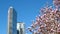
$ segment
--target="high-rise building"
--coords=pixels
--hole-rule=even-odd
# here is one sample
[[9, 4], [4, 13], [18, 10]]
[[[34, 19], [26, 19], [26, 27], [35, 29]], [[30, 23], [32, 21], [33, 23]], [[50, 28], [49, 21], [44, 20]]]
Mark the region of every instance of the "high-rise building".
[[17, 25], [17, 34], [25, 34], [25, 24], [20, 22], [18, 22]]
[[16, 29], [17, 23], [17, 14], [14, 8], [12, 7], [10, 7], [8, 11], [8, 29], [7, 34], [17, 34], [17, 27]]

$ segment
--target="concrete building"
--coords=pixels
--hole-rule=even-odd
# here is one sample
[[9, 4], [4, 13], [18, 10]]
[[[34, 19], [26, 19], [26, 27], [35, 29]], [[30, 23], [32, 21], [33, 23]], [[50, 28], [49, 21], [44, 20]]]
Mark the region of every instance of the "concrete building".
[[14, 8], [12, 7], [10, 7], [8, 11], [8, 29], [7, 34], [17, 34], [17, 27], [16, 29], [17, 23], [17, 14]]
[[17, 34], [25, 34], [25, 24], [21, 22], [18, 22], [17, 25]]

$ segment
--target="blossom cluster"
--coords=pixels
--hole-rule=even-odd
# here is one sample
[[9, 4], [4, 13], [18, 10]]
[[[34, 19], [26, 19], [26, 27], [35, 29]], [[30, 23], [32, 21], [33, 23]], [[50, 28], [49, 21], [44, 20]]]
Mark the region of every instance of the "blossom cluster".
[[[40, 15], [36, 17], [36, 21], [33, 21], [33, 22], [30, 28], [28, 28], [30, 32], [32, 32], [34, 34], [60, 34], [60, 10], [58, 8], [52, 9], [51, 5], [50, 7], [46, 7], [42, 9], [41, 8], [41, 12], [44, 14], [41, 16]], [[56, 4], [56, 0], [54, 2], [56, 5], [60, 3], [60, 1], [60, 0], [58, 0], [59, 2], [59, 3], [57, 2]]]

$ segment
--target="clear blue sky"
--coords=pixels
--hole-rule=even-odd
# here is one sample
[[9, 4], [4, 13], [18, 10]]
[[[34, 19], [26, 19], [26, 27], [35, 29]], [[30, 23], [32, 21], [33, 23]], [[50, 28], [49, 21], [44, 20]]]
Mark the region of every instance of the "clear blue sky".
[[[48, 3], [48, 5], [52, 5], [52, 0], [0, 0], [0, 34], [7, 34], [7, 20], [8, 12], [8, 8], [11, 6], [13, 6], [17, 13], [17, 21], [20, 22], [24, 22], [26, 27], [29, 27], [32, 22], [30, 21], [35, 20], [35, 17], [39, 14], [40, 8], [44, 7], [45, 6], [46, 6], [47, 1]], [[28, 32], [28, 34], [32, 34], [30, 33]]]

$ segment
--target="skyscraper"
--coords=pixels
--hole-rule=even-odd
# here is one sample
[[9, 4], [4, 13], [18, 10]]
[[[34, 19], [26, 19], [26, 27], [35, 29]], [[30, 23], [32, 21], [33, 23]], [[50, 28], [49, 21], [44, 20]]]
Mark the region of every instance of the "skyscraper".
[[17, 25], [17, 34], [25, 34], [25, 24], [20, 22], [18, 22]]
[[17, 14], [14, 8], [12, 7], [10, 7], [8, 11], [8, 30], [7, 34], [17, 34], [17, 27], [16, 29], [17, 23]]

